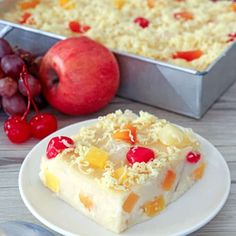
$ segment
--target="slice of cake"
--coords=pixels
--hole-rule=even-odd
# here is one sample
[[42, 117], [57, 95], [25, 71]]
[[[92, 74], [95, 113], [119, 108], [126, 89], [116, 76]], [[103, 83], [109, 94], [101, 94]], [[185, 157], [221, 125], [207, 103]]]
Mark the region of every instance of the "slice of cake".
[[157, 215], [165, 209], [167, 205], [178, 198], [192, 186], [195, 182], [201, 178], [204, 172], [206, 163], [195, 134], [189, 129], [185, 129], [158, 118], [146, 112], [140, 112], [139, 116], [128, 110], [124, 112], [119, 111], [100, 118], [93, 125], [81, 128], [78, 134], [72, 137], [60, 136], [52, 138], [49, 142], [45, 156], [42, 156], [40, 177], [44, 185], [54, 192], [59, 197], [84, 214], [106, 228], [118, 233], [133, 225], [149, 219]]

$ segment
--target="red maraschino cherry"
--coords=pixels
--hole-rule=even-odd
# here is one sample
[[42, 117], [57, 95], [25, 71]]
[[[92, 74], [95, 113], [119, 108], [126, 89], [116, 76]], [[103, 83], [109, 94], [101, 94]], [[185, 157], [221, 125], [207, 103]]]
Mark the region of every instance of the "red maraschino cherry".
[[142, 28], [147, 28], [148, 27], [150, 22], [148, 21], [150, 20], [148, 20], [143, 17], [138, 17], [134, 19], [134, 23], [137, 24]]
[[4, 130], [7, 136], [11, 142], [16, 143], [21, 143], [29, 139], [31, 136], [30, 126], [28, 122], [23, 118], [19, 116], [12, 116], [11, 118], [10, 116], [4, 124]]
[[187, 163], [188, 162], [192, 164], [194, 164], [198, 162], [201, 158], [201, 154], [197, 152], [189, 152], [186, 156]]
[[[28, 100], [27, 107], [22, 117], [18, 116], [13, 116], [8, 118], [4, 125], [4, 130], [6, 134], [10, 141], [14, 143], [21, 143], [27, 140], [32, 136], [36, 138], [41, 139], [45, 137], [53, 132], [57, 130], [57, 121], [55, 117], [51, 114], [49, 113], [40, 113], [31, 95], [28, 83], [28, 74], [25, 66], [23, 66], [23, 69], [19, 77], [23, 80], [27, 93]], [[31, 119], [29, 124], [26, 119], [29, 112], [31, 103], [36, 111], [36, 115], [31, 118]]]
[[53, 137], [49, 142], [46, 151], [47, 158], [50, 159], [54, 158], [61, 152], [65, 149], [68, 148], [73, 147], [74, 143], [74, 142], [71, 138], [64, 136], [56, 136], [58, 137]]
[[151, 149], [144, 147], [136, 146], [138, 147], [131, 147], [129, 151], [127, 152], [126, 157], [127, 161], [131, 164], [134, 164], [136, 162], [143, 162], [147, 163], [149, 161], [154, 159], [155, 157], [155, 153]]
[[56, 118], [52, 115], [48, 113], [39, 113], [32, 117], [30, 121], [30, 124], [32, 136], [38, 139], [41, 139], [47, 136], [53, 132], [57, 130], [57, 122]]
[[39, 139], [41, 139], [47, 136], [53, 132], [57, 130], [57, 122], [56, 117], [49, 113], [41, 113], [38, 109], [32, 97], [29, 86], [28, 81], [28, 74], [25, 70], [25, 66], [24, 68], [23, 71], [23, 78], [24, 84], [26, 88], [28, 96], [35, 110], [36, 114], [36, 115], [31, 118], [30, 122], [31, 132], [33, 137]]

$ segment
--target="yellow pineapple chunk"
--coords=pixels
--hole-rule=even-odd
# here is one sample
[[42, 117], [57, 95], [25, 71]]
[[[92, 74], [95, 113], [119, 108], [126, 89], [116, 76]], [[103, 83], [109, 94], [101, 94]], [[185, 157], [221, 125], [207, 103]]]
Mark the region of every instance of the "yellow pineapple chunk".
[[75, 2], [74, 2], [70, 0], [59, 0], [59, 2], [60, 6], [67, 10], [74, 9], [76, 6]]
[[97, 168], [103, 169], [108, 159], [108, 155], [110, 155], [105, 151], [96, 147], [91, 147], [85, 157], [85, 161], [86, 159], [92, 167]]
[[140, 197], [136, 194], [132, 192], [131, 192], [125, 201], [123, 205], [123, 209], [125, 212], [130, 213], [133, 209], [135, 205], [139, 198]]
[[91, 210], [93, 206], [93, 202], [90, 197], [87, 196], [82, 194], [79, 194], [79, 198], [81, 202], [84, 206], [86, 208], [89, 210]]
[[185, 136], [184, 132], [179, 128], [177, 126], [170, 124], [168, 124], [162, 128], [159, 133], [159, 138], [162, 144], [169, 146], [182, 146]]
[[193, 176], [194, 180], [198, 180], [201, 179], [204, 173], [206, 165], [203, 161], [193, 172]]
[[51, 190], [54, 192], [56, 192], [56, 193], [60, 191], [60, 186], [59, 179], [54, 175], [46, 169], [44, 172], [45, 181], [45, 185]]
[[147, 216], [152, 217], [156, 215], [162, 211], [165, 207], [165, 201], [163, 196], [161, 195], [157, 197], [154, 200], [146, 202], [143, 206], [143, 208], [142, 206], [144, 212]]
[[125, 3], [125, 0], [115, 0], [115, 7], [120, 10], [121, 9], [122, 9]]
[[123, 184], [125, 180], [126, 180], [128, 176], [127, 177], [127, 172], [125, 171], [125, 167], [121, 167], [117, 169], [116, 169], [114, 173], [113, 177], [117, 179], [119, 183]]

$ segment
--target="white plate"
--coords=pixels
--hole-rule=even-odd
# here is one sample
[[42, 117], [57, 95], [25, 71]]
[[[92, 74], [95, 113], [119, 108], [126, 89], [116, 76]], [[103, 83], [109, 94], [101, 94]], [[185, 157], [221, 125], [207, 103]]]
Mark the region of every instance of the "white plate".
[[[203, 150], [206, 155], [208, 164], [203, 178], [197, 183], [186, 193], [179, 199], [167, 207], [165, 211], [158, 216], [146, 222], [137, 225], [129, 229], [121, 234], [129, 236], [133, 235], [137, 236], [176, 235], [184, 235], [192, 232], [200, 228], [208, 222], [218, 213], [225, 203], [229, 193], [230, 187], [230, 175], [228, 167], [224, 159], [217, 149], [213, 145], [199, 135], [199, 139], [203, 146]], [[25, 204], [30, 211], [37, 219], [50, 228], [64, 235], [80, 235], [93, 236], [95, 235], [110, 236], [118, 235], [111, 232], [98, 225], [81, 214], [64, 202], [54, 196], [52, 192], [45, 188], [41, 183], [38, 175], [41, 157], [45, 152], [48, 141], [52, 136], [61, 135], [71, 136], [77, 133], [81, 127], [90, 124], [95, 120], [90, 120], [71, 125], [56, 132], [40, 142], [30, 151], [23, 163], [19, 175], [19, 187], [21, 196]]]

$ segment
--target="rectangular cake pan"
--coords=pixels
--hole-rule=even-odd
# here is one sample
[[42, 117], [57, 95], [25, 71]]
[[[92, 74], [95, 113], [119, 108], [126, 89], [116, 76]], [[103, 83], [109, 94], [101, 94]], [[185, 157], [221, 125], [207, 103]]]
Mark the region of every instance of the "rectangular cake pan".
[[[131, 99], [171, 111], [198, 119], [202, 117], [203, 115], [215, 101], [236, 79], [236, 43], [234, 43], [229, 47], [219, 56], [217, 60], [204, 71], [201, 72], [173, 65], [159, 61], [118, 51], [114, 51], [120, 66], [121, 76], [121, 82], [118, 94], [119, 96]], [[59, 40], [64, 39], [65, 37], [20, 25], [0, 19], [0, 36], [8, 40], [12, 45], [16, 45], [26, 50], [32, 51], [35, 54], [43, 54], [54, 44]], [[12, 0], [0, 1], [0, 12], [8, 9], [8, 7], [16, 1]]]

